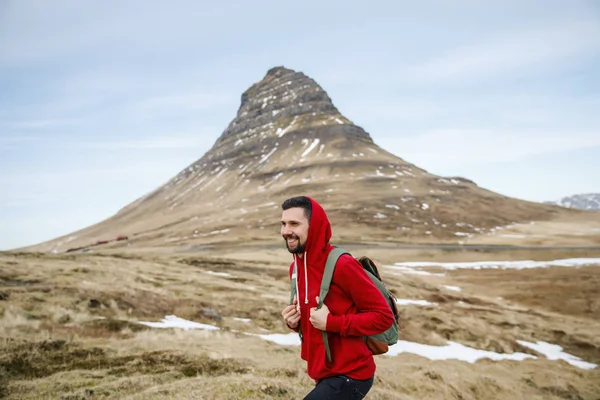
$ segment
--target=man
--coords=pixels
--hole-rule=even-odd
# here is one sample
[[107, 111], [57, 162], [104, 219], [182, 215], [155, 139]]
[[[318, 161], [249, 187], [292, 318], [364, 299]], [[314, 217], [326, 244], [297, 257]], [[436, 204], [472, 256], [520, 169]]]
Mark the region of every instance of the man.
[[[356, 260], [347, 254], [340, 257], [336, 265], [329, 291], [322, 307], [317, 310], [319, 292], [328, 254], [334, 247], [329, 243], [332, 233], [330, 223], [324, 210], [316, 201], [307, 197], [301, 196], [288, 199], [282, 204], [281, 234], [294, 260], [290, 267], [290, 278], [296, 265], [297, 298], [282, 311], [282, 316], [290, 329], [297, 331], [299, 325], [302, 333], [301, 358], [307, 361], [307, 373], [316, 383], [315, 387], [304, 399], [362, 399], [372, 387], [376, 367], [373, 357], [362, 336], [374, 335], [386, 331], [393, 323], [393, 315], [384, 298]], [[327, 331], [332, 361], [327, 360], [322, 331]]]

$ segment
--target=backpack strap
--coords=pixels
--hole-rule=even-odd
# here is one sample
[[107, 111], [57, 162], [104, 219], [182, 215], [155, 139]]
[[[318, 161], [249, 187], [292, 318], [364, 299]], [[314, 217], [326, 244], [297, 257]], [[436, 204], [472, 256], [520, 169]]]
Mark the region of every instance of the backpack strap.
[[[324, 300], [327, 295], [330, 286], [337, 261], [341, 255], [345, 254], [349, 254], [344, 250], [338, 247], [334, 247], [329, 254], [327, 260], [321, 284], [319, 299], [319, 303], [316, 309], [320, 309], [322, 307]], [[322, 330], [323, 339], [326, 351], [327, 360], [331, 363], [332, 359], [328, 339], [327, 332]]]
[[[297, 274], [297, 269], [296, 262], [294, 262], [294, 265], [292, 277], [290, 283], [291, 287], [290, 288], [290, 299], [289, 304], [292, 305], [293, 301], [297, 294], [296, 290]], [[301, 343], [303, 340], [303, 336], [302, 332], [301, 325], [302, 324], [298, 323], [298, 332]]]
[[291, 287], [290, 288], [290, 299], [289, 304], [292, 305], [293, 303], [294, 298], [296, 295], [296, 284], [297, 278], [296, 263], [294, 263], [294, 266], [292, 276], [290, 282]]

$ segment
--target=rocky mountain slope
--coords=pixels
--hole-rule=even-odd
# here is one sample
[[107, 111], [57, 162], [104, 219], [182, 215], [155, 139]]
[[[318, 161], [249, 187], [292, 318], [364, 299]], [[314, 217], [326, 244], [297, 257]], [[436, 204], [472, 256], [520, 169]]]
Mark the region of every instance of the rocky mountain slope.
[[[278, 66], [268, 71], [265, 77], [243, 93], [238, 113], [209, 151], [162, 186], [125, 207], [109, 219], [75, 233], [29, 248], [35, 250], [62, 252], [99, 243], [103, 246], [164, 247], [183, 249], [209, 243], [231, 243], [237, 245], [280, 242], [279, 231], [280, 205], [286, 198], [297, 195], [310, 195], [323, 204], [332, 220], [334, 239], [339, 242], [404, 242], [455, 243], [463, 238], [487, 234], [511, 223], [553, 219], [578, 211], [505, 197], [480, 187], [466, 178], [436, 176], [377, 146], [368, 133], [341, 114], [327, 94], [315, 81], [302, 73]], [[120, 235], [126, 235], [128, 240], [114, 241]]]
[[579, 209], [588, 210], [600, 210], [600, 193], [588, 193], [584, 194], [578, 194], [564, 197], [559, 200], [555, 202], [545, 202], [548, 204], [554, 204], [559, 205], [563, 207]]

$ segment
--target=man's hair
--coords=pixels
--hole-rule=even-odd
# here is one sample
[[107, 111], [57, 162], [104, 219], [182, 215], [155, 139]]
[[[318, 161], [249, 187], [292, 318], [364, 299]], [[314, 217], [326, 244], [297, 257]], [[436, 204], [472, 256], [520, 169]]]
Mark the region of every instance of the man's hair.
[[304, 196], [298, 196], [294, 197], [288, 199], [284, 201], [282, 205], [282, 209], [285, 210], [296, 207], [303, 208], [305, 216], [310, 223], [312, 212], [312, 205], [311, 200]]

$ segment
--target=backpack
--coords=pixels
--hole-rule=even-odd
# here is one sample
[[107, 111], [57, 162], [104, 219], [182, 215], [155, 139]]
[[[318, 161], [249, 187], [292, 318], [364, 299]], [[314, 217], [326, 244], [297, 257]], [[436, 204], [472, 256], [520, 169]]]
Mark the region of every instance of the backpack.
[[[389, 350], [389, 346], [397, 343], [398, 339], [399, 314], [395, 297], [385, 286], [382, 281], [376, 266], [372, 260], [365, 256], [357, 260], [386, 300], [394, 316], [394, 321], [391, 327], [379, 334], [364, 337], [367, 346], [374, 355], [384, 354]], [[338, 247], [334, 247], [328, 256], [321, 284], [319, 299], [319, 303], [317, 309], [321, 308], [324, 300], [328, 292], [337, 260], [344, 254], [351, 254]], [[297, 271], [294, 269], [291, 282], [291, 290], [290, 303], [291, 305], [296, 294], [296, 277]], [[327, 332], [323, 331], [323, 339], [326, 349], [327, 361], [332, 362], [331, 354], [328, 342]], [[302, 332], [299, 324], [298, 332], [302, 341]]]

